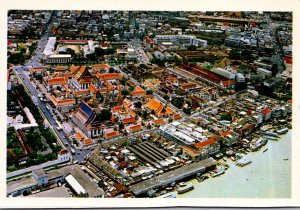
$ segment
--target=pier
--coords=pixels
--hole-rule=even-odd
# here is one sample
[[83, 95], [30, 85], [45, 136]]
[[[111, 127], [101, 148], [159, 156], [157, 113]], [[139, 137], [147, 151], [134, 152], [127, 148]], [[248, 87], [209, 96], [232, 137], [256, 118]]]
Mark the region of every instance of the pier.
[[209, 158], [204, 160], [190, 164], [174, 170], [175, 171], [170, 171], [156, 177], [133, 185], [129, 187], [130, 191], [132, 191], [135, 195], [139, 195], [148, 192], [148, 191], [153, 189], [158, 188], [161, 186], [170, 184], [174, 182], [178, 181], [203, 171], [208, 168], [216, 165], [216, 161], [212, 158]]

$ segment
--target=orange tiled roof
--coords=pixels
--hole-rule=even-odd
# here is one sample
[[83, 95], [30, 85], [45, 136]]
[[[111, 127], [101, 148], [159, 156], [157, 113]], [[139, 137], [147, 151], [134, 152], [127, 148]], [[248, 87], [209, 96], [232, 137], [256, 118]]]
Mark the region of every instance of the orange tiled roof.
[[131, 92], [131, 95], [136, 96], [142, 96], [146, 94], [146, 91], [142, 88], [140, 86], [136, 86], [134, 90], [134, 91]]
[[69, 153], [67, 149], [63, 149], [57, 153], [61, 154], [60, 155], [68, 154]]
[[128, 79], [127, 84], [134, 87], [137, 86], [133, 81], [129, 80]]
[[68, 79], [64, 77], [58, 77], [54, 78], [48, 79], [47, 83], [49, 84], [47, 85], [64, 85], [68, 84]]
[[143, 106], [148, 108], [156, 113], [156, 115], [161, 116], [171, 114], [173, 113], [173, 110], [169, 107], [168, 106], [165, 110], [164, 106], [157, 100], [155, 99], [151, 99]]
[[65, 66], [57, 66], [56, 68], [55, 66], [55, 71], [63, 71], [67, 69], [67, 67]]
[[76, 133], [76, 138], [80, 140], [83, 140], [84, 138], [84, 136], [79, 132]]
[[122, 79], [123, 78], [123, 74], [121, 73], [106, 73], [104, 74], [99, 74], [101, 75], [97, 74], [97, 75], [99, 79], [106, 80]]
[[92, 68], [95, 69], [107, 69], [107, 71], [110, 67], [110, 65], [106, 64], [95, 64], [97, 65], [93, 65]]
[[99, 91], [101, 93], [111, 92], [112, 89], [110, 88], [100, 88]]
[[51, 100], [55, 106], [71, 105], [74, 105], [75, 104], [75, 100], [73, 99], [57, 99], [56, 97], [52, 96], [51, 95]]
[[153, 43], [153, 40], [147, 36], [145, 38], [146, 43], [150, 44]]
[[127, 118], [126, 118], [122, 120], [123, 124], [126, 124], [135, 122], [135, 118], [131, 117]]
[[181, 148], [189, 150], [191, 152], [195, 155], [199, 155], [200, 153], [192, 148], [188, 146], [184, 146]]
[[89, 139], [84, 139], [83, 142], [84, 145], [92, 144], [93, 143], [92, 139], [88, 138]]
[[227, 136], [232, 134], [234, 132], [230, 131], [226, 131], [228, 132], [224, 132], [220, 135], [224, 136]]
[[82, 90], [80, 91], [76, 91], [75, 90], [74, 95], [82, 95], [89, 94], [89, 90]]
[[235, 80], [229, 80], [225, 81], [222, 81], [223, 85], [224, 86], [228, 86], [232, 85], [236, 83]]
[[10, 69], [7, 69], [7, 83], [9, 81], [10, 75]]
[[202, 142], [195, 143], [194, 146], [199, 149], [204, 147], [205, 146], [210, 145], [216, 143], [216, 140], [213, 138], [209, 138], [209, 139]]
[[112, 112], [119, 112], [122, 108], [122, 106], [117, 106], [112, 108]]
[[180, 119], [181, 117], [182, 116], [178, 113], [174, 113], [176, 114], [173, 114], [173, 119]]
[[61, 76], [63, 77], [70, 78], [74, 75], [71, 73], [62, 73]]
[[119, 135], [119, 132], [115, 131], [111, 131], [113, 132], [105, 133], [105, 138], [108, 139], [115, 137]]
[[155, 125], [157, 125], [165, 123], [165, 120], [161, 118], [162, 119], [157, 119], [153, 121]]
[[134, 125], [130, 127], [130, 129], [133, 133], [134, 132], [141, 130], [142, 128], [140, 124], [136, 125]]
[[148, 98], [153, 98], [153, 95], [149, 95], [151, 94], [147, 95], [145, 95], [142, 97], [147, 99]]
[[72, 73], [76, 72], [78, 70], [79, 66], [71, 65], [70, 68], [69, 68]]
[[89, 90], [93, 93], [96, 93], [97, 91], [96, 87], [92, 84], [89, 86]]

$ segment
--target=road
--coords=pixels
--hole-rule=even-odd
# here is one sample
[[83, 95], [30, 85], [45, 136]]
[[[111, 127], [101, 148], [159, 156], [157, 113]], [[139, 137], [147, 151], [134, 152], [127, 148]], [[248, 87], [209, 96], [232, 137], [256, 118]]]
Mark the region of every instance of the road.
[[145, 64], [149, 63], [149, 59], [148, 57], [141, 46], [140, 42], [141, 42], [140, 40], [136, 39], [135, 39], [130, 42], [132, 47], [135, 51], [137, 55], [137, 57], [139, 61], [139, 63], [144, 64]]
[[37, 48], [32, 57], [24, 66], [16, 66], [12, 67], [16, 74], [22, 82], [31, 95], [36, 97], [38, 102], [38, 107], [50, 124], [57, 137], [59, 143], [63, 148], [67, 148], [70, 152], [72, 148], [76, 152], [73, 155], [73, 160], [80, 162], [84, 161], [85, 156], [87, 156], [92, 151], [89, 149], [80, 149], [73, 147], [71, 143], [68, 138], [66, 138], [65, 134], [62, 130], [58, 130], [57, 127], [56, 121], [46, 106], [47, 104], [38, 97], [39, 92], [36, 89], [34, 83], [30, 79], [26, 70], [28, 70], [30, 66], [35, 67], [44, 66], [39, 63], [42, 57], [42, 53], [47, 43], [48, 38], [51, 30], [51, 23], [55, 17], [57, 11], [54, 11], [51, 20], [47, 29], [45, 33], [42, 37], [38, 42]]

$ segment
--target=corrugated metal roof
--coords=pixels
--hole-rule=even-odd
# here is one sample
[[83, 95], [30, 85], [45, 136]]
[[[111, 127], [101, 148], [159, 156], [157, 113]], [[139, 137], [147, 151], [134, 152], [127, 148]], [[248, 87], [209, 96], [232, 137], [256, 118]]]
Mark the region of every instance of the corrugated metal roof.
[[66, 177], [65, 179], [69, 185], [74, 189], [78, 196], [79, 195], [82, 193], [82, 194], [86, 194], [86, 191], [85, 190], [71, 174], [67, 176]]

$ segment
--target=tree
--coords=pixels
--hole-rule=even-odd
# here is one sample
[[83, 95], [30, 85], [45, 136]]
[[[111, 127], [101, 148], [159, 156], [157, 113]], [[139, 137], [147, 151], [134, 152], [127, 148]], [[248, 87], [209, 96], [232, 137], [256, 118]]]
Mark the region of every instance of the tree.
[[167, 95], [165, 95], [162, 97], [166, 100], [169, 100], [171, 98]]
[[238, 50], [234, 48], [234, 49], [231, 50], [229, 57], [231, 59], [239, 60], [241, 58], [240, 54]]
[[152, 95], [153, 94], [153, 90], [146, 90], [146, 94], [148, 95]]
[[112, 115], [111, 111], [107, 109], [103, 109], [99, 114], [98, 112], [98, 117], [99, 117], [101, 121], [110, 120]]
[[185, 114], [191, 114], [191, 109], [189, 108], [184, 108], [183, 111]]
[[127, 89], [123, 89], [122, 91], [121, 89], [121, 93], [123, 96], [124, 97], [130, 94], [130, 93]]
[[197, 50], [197, 47], [193, 45], [189, 46], [186, 48], [190, 51], [194, 51]]
[[18, 148], [14, 148], [14, 154], [17, 156], [19, 156], [23, 154], [23, 150], [19, 147]]
[[221, 120], [231, 121], [232, 120], [232, 116], [228, 114], [224, 114], [222, 115], [221, 116]]
[[124, 125], [125, 124], [121, 123], [119, 125], [119, 130], [123, 130], [124, 129]]
[[139, 101], [138, 101], [134, 103], [134, 106], [139, 109], [141, 109], [142, 105], [143, 104]]
[[247, 88], [247, 84], [243, 82], [244, 83], [236, 83], [235, 86], [235, 90], [236, 92], [244, 90]]
[[274, 77], [277, 75], [278, 71], [278, 65], [277, 64], [273, 64], [270, 70], [271, 70], [273, 78]]
[[241, 56], [240, 56], [242, 60], [245, 60], [247, 62], [253, 62], [254, 58], [254, 56], [253, 56], [251, 51], [247, 49], [246, 49], [241, 52]]
[[184, 103], [184, 99], [183, 101], [180, 97], [174, 97], [173, 99], [172, 97], [171, 103], [176, 107], [180, 109], [181, 109]]
[[68, 54], [75, 55], [75, 51], [73, 49], [69, 48], [66, 49], [66, 54]]

